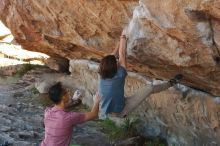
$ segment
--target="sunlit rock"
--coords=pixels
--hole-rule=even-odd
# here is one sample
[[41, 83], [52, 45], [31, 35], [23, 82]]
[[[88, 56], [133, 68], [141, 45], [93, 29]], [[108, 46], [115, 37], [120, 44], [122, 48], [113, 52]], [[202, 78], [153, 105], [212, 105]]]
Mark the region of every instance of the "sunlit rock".
[[66, 0], [60, 2], [52, 0], [44, 1], [24, 1], [2, 0], [0, 3], [0, 18], [8, 28], [9, 27], [17, 42], [22, 45], [25, 49], [42, 52], [54, 56], [59, 56], [68, 59], [78, 58], [99, 59], [107, 53], [111, 52], [119, 38], [122, 29], [127, 25], [128, 27], [128, 54], [129, 70], [133, 71], [153, 77], [167, 79], [178, 73], [184, 74], [185, 78], [183, 84], [201, 89], [216, 95], [220, 95], [220, 81], [218, 77], [219, 73], [219, 22], [220, 15], [219, 8], [219, 1], [215, 0], [197, 0], [177, 1], [173, 0], [161, 1], [157, 0], [123, 1], [79, 1], [75, 2]]

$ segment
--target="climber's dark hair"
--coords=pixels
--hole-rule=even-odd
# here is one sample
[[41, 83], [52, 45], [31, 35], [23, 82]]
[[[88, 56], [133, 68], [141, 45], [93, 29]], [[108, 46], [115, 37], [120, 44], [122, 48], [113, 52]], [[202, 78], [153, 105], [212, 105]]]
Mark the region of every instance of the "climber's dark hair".
[[108, 55], [106, 56], [102, 59], [100, 64], [98, 73], [99, 73], [102, 79], [113, 78], [114, 76], [117, 72], [117, 61], [115, 56], [113, 55]]
[[59, 104], [60, 103], [62, 99], [62, 95], [63, 91], [62, 84], [59, 82], [55, 84], [49, 88], [49, 96], [50, 100], [52, 100], [55, 104]]

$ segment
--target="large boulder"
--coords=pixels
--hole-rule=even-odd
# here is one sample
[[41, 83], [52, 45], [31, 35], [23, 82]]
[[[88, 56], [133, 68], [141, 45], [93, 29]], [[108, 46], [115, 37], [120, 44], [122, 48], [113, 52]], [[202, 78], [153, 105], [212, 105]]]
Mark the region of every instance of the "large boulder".
[[219, 96], [220, 94], [219, 64], [220, 60], [219, 51], [220, 27], [219, 23], [220, 15], [220, 2], [217, 0], [168, 0], [164, 1], [158, 0], [126, 0], [104, 1], [88, 1], [80, 0], [76, 1], [64, 0], [60, 1], [56, 0], [37, 0], [33, 1], [13, 0], [0, 0], [0, 18], [8, 28], [9, 27], [17, 42], [22, 45], [25, 49], [42, 52], [52, 56], [59, 56], [66, 59], [81, 58], [85, 58], [93, 60], [98, 60], [106, 54], [111, 52], [119, 38], [121, 32], [124, 26], [128, 26], [128, 54], [129, 70], [153, 77], [167, 79], [179, 73], [186, 75], [183, 84], [203, 90]]
[[49, 58], [45, 60], [45, 64], [50, 68], [56, 71], [61, 72], [68, 72], [69, 68], [69, 60], [65, 58], [61, 57], [49, 57]]
[[[219, 98], [214, 97], [211, 95], [201, 91], [197, 91], [193, 89], [179, 84], [173, 88], [173, 87], [168, 90], [146, 97], [146, 100], [140, 104], [130, 116], [138, 118], [142, 121], [138, 127], [138, 131], [142, 136], [147, 137], [161, 137], [167, 140], [167, 141], [170, 146], [174, 145], [185, 146], [192, 146], [211, 145], [215, 146], [220, 145], [220, 139], [219, 141], [220, 133], [220, 118], [219, 114], [220, 108], [219, 103], [215, 102], [219, 100]], [[64, 83], [67, 82], [72, 81], [72, 85], [84, 91], [83, 103], [92, 106], [92, 96], [97, 90], [98, 82], [98, 64], [87, 60], [70, 60], [70, 66], [71, 78], [69, 77], [65, 79], [63, 78]], [[164, 81], [152, 80], [133, 72], [128, 72], [128, 77], [126, 78], [125, 93], [127, 97], [135, 93], [137, 90], [146, 85], [157, 84]], [[120, 124], [120, 120], [116, 119], [116, 122]]]

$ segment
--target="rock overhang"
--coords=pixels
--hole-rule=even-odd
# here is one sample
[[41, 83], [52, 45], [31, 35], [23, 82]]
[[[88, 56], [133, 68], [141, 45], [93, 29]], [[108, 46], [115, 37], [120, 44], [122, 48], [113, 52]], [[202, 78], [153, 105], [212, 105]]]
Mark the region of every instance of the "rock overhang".
[[220, 3], [216, 0], [177, 1], [171, 0], [167, 1], [133, 0], [103, 1], [80, 1], [74, 2], [67, 0], [60, 2], [52, 0], [46, 1], [24, 1], [2, 0], [0, 3], [0, 18], [10, 29], [15, 37], [15, 40], [26, 49], [45, 53], [56, 58], [77, 59], [99, 60], [105, 55], [111, 52], [119, 38], [121, 32], [124, 27], [128, 25], [128, 43], [127, 47], [128, 61], [128, 70], [154, 78], [159, 78], [167, 80], [171, 78], [178, 73], [182, 73], [184, 76], [183, 84], [200, 89], [215, 95], [220, 95], [220, 80], [218, 77], [220, 74], [219, 59], [219, 40], [220, 28], [219, 21], [220, 17], [219, 12], [219, 7]]

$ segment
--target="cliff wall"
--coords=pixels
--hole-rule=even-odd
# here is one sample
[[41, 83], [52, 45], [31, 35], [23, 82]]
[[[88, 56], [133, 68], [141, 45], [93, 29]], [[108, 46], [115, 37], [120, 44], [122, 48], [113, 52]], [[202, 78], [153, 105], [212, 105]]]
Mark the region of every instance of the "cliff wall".
[[219, 49], [220, 29], [219, 21], [220, 17], [220, 2], [217, 0], [168, 0], [164, 1], [160, 0], [114, 0], [110, 1], [88, 0], [65, 0], [61, 1], [55, 0], [33, 0], [29, 1], [23, 0], [0, 0], [0, 18], [4, 23], [12, 32], [16, 41], [28, 50], [43, 52], [51, 56], [69, 59], [80, 58], [98, 60], [106, 54], [111, 52], [119, 38], [121, 32], [124, 27], [128, 25], [128, 54], [129, 70], [145, 75], [156, 78], [167, 79], [178, 73], [184, 74], [185, 78], [183, 84], [194, 87], [206, 91], [215, 95], [220, 95], [219, 63], [220, 61]]

